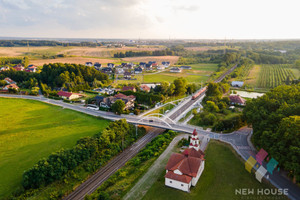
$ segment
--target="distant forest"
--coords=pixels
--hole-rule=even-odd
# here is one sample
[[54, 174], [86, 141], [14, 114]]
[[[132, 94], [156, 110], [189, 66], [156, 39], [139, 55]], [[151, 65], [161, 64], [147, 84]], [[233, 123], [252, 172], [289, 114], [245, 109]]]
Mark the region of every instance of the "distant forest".
[[32, 46], [65, 46], [63, 47], [72, 46], [84, 46], [93, 47], [100, 46], [104, 45], [102, 43], [92, 42], [62, 42], [56, 41], [38, 40], [0, 40], [0, 47], [17, 47]]

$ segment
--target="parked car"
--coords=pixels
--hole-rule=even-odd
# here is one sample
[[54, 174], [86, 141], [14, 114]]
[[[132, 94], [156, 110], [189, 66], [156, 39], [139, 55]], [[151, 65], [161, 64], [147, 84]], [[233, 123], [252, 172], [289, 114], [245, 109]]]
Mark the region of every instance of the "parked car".
[[99, 107], [95, 105], [89, 104], [87, 105], [87, 109], [95, 110], [99, 110]]

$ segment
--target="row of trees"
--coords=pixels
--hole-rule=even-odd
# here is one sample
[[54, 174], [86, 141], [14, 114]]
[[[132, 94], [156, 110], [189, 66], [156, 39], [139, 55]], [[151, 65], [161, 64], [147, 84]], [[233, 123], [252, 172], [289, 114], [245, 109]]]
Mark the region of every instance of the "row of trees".
[[4, 65], [13, 64], [11, 65], [18, 64], [22, 64], [24, 66], [28, 66], [29, 61], [28, 58], [29, 57], [0, 57], [0, 65]]
[[94, 42], [62, 42], [56, 41], [38, 40], [0, 40], [0, 47], [9, 47], [28, 46], [68, 46], [88, 46], [93, 47], [100, 46], [104, 45], [102, 43]]
[[[99, 160], [108, 161], [111, 157], [115, 155], [131, 144], [137, 139], [136, 135], [135, 127], [127, 123], [125, 119], [122, 120], [111, 122], [108, 127], [99, 134], [92, 137], [85, 137], [78, 140], [76, 146], [70, 149], [66, 150], [63, 149], [57, 152], [53, 153], [46, 159], [41, 160], [31, 168], [29, 170], [25, 171], [23, 175], [22, 184], [25, 189], [36, 188], [47, 185], [57, 180], [62, 178], [64, 174], [81, 164], [92, 158], [96, 158]], [[145, 129], [140, 127], [137, 134], [141, 135], [145, 134]]]
[[300, 110], [300, 84], [296, 85], [284, 86], [279, 86], [259, 98], [247, 101], [247, 104], [243, 112], [248, 124], [251, 124], [253, 128], [253, 140], [255, 145], [259, 148], [263, 148], [268, 152], [270, 156], [275, 158], [279, 163], [280, 166], [289, 171], [291, 176], [295, 178], [297, 182], [300, 182], [300, 116], [299, 118]]
[[175, 52], [168, 48], [164, 50], [147, 51], [138, 51], [136, 52], [132, 51], [120, 52], [115, 53], [114, 56], [116, 58], [134, 57], [149, 56], [167, 56], [167, 55], [171, 56], [175, 55]]

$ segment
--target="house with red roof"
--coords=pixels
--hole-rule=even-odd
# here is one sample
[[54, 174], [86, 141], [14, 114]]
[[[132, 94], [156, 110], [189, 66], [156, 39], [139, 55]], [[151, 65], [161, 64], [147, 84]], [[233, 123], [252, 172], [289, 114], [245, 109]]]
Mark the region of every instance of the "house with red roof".
[[151, 89], [149, 89], [151, 88], [146, 85], [141, 85], [140, 88], [142, 91], [150, 92]]
[[15, 84], [11, 84], [4, 86], [3, 89], [4, 90], [14, 89], [19, 90], [19, 87]]
[[6, 81], [7, 84], [15, 84], [17, 83], [8, 77], [7, 77], [3, 80]]
[[131, 91], [136, 92], [136, 88], [132, 86], [124, 86], [122, 89], [122, 91]]
[[76, 93], [61, 91], [60, 91], [56, 94], [58, 94], [58, 96], [64, 99], [70, 100], [75, 99], [77, 99], [83, 96], [83, 95]]
[[230, 95], [229, 97], [231, 104], [244, 105], [246, 104], [246, 100], [241, 97], [238, 95]]
[[13, 67], [14, 70], [19, 71], [24, 71], [25, 68], [20, 64], [16, 65]]
[[176, 153], [172, 154], [168, 162], [166, 167], [165, 184], [167, 186], [178, 189], [184, 191], [189, 192], [191, 186], [196, 186], [197, 183], [204, 169], [205, 160], [204, 157], [205, 154], [199, 149], [200, 141], [199, 143], [198, 133], [194, 130], [190, 143], [189, 148], [182, 153]]
[[35, 72], [37, 71], [37, 67], [34, 65], [29, 65], [25, 71], [30, 72], [36, 73]]

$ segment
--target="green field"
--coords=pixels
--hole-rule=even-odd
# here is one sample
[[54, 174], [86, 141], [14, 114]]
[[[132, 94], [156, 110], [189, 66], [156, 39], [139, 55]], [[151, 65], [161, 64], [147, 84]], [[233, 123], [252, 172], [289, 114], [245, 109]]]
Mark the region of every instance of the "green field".
[[291, 81], [292, 80], [296, 78], [293, 72], [290, 67], [292, 66], [284, 64], [280, 64], [276, 65], [274, 64], [272, 65], [262, 65], [258, 80], [257, 85], [257, 87], [262, 88], [273, 88], [278, 86], [284, 84], [288, 76], [289, 77]]
[[[210, 200], [223, 199], [221, 200], [244, 199], [272, 199], [266, 196], [255, 196], [257, 195], [245, 196], [235, 195], [235, 189], [246, 188], [254, 188], [255, 190], [258, 188], [268, 188], [272, 187], [264, 183], [262, 184], [256, 180], [253, 173], [249, 174], [244, 168], [244, 164], [238, 157], [238, 156], [229, 145], [214, 141], [211, 141], [206, 152], [205, 168], [196, 186], [191, 188], [191, 192], [188, 193], [164, 186], [164, 181], [165, 169], [161, 169], [161, 176], [152, 186], [145, 195], [143, 199], [148, 200], [154, 199], [159, 200], [171, 199], [182, 200], [193, 199], [197, 200], [201, 199]], [[288, 199], [278, 197], [275, 199]]]
[[108, 121], [100, 119], [77, 112], [59, 107], [50, 105], [36, 101], [31, 100], [0, 98], [0, 148], [0, 199], [8, 195], [20, 185], [23, 172], [34, 165], [39, 159], [44, 158], [56, 151], [62, 148], [69, 148], [75, 145], [76, 141], [83, 136], [91, 136], [101, 131], [108, 125]]

